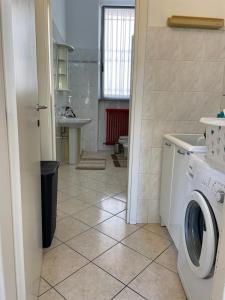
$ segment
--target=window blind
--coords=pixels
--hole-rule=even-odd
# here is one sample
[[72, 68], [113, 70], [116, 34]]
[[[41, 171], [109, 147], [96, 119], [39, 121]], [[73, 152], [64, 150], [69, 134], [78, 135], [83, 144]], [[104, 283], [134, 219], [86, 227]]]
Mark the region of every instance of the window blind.
[[130, 85], [131, 69], [132, 47], [132, 38], [134, 31], [135, 12], [134, 8], [112, 8], [104, 7], [103, 24], [104, 27], [102, 57], [103, 68], [102, 81], [102, 93], [104, 98], [123, 99], [128, 99], [130, 96]]

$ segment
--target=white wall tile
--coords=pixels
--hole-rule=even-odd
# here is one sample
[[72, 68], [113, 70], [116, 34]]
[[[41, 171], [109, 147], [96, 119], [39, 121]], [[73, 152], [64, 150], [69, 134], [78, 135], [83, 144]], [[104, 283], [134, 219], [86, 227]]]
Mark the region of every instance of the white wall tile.
[[149, 201], [150, 203], [149, 199], [140, 199], [138, 200], [137, 211], [137, 223], [148, 223], [148, 217], [149, 205]]
[[73, 55], [70, 55], [69, 68], [69, 85], [72, 97], [72, 106], [77, 116], [81, 118], [89, 118], [93, 121], [91, 123], [82, 128], [82, 142], [81, 140], [82, 149], [86, 151], [97, 151], [98, 147], [98, 65], [96, 61], [98, 57], [95, 48], [94, 50], [82, 49], [77, 49]]
[[152, 146], [155, 147], [160, 147], [162, 146], [163, 136], [168, 133], [175, 133], [176, 131], [176, 123], [177, 122], [173, 121], [156, 120], [152, 122], [153, 129], [152, 138]]
[[177, 66], [173, 61], [165, 60], [150, 60], [150, 62], [146, 65], [145, 70], [145, 77], [146, 75], [145, 84], [145, 88], [151, 91], [176, 91], [177, 70]]
[[162, 148], [152, 148], [151, 155], [151, 174], [160, 174], [161, 172], [162, 155]]
[[201, 80], [202, 91], [209, 92], [218, 92], [222, 93], [223, 89], [224, 70], [224, 66], [225, 66], [224, 62], [205, 62], [203, 63], [202, 63], [200, 76]]
[[152, 121], [150, 120], [142, 120], [142, 125], [141, 133], [141, 138], [140, 147], [142, 151], [149, 151], [149, 148], [150, 150], [152, 146], [153, 132]]
[[199, 29], [181, 29], [180, 40], [180, 48], [181, 46], [180, 53], [180, 58], [181, 60], [185, 60], [198, 61], [203, 59], [204, 58], [205, 50], [205, 43], [206, 39], [207, 31]]
[[221, 97], [224, 91], [225, 47], [225, 32], [193, 29], [188, 29], [154, 28], [150, 27], [148, 30], [146, 56], [144, 87], [144, 95], [142, 101], [143, 108], [142, 113], [142, 123], [139, 176], [139, 187], [138, 220], [146, 220], [146, 209], [148, 206], [148, 222], [159, 222], [159, 197], [160, 177], [162, 160], [161, 149], [162, 145], [163, 135], [167, 133], [203, 133], [206, 127], [198, 122], [201, 117], [215, 116], [220, 109], [225, 107], [225, 97]]
[[146, 60], [149, 61], [152, 59], [161, 59], [166, 60], [179, 59], [181, 55], [181, 48], [180, 43], [181, 37], [181, 33], [180, 29], [163, 28], [157, 27], [153, 27], [149, 30], [147, 38], [148, 44], [147, 42], [146, 56]]
[[148, 219], [148, 223], [160, 223], [159, 210], [160, 210], [159, 205], [159, 199], [156, 199], [152, 200], [150, 198], [149, 202]]
[[157, 199], [159, 198], [160, 184], [160, 174], [152, 174], [147, 173], [143, 174], [139, 174], [139, 199]]
[[209, 30], [211, 31], [207, 31], [205, 41], [205, 51], [204, 56], [205, 60], [220, 60], [224, 61], [225, 59], [225, 31], [213, 31]]

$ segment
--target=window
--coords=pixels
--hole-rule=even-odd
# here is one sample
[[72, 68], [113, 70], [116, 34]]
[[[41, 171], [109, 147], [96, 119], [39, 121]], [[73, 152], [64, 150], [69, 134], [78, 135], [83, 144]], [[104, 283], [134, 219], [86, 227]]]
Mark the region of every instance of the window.
[[132, 48], [132, 38], [134, 31], [135, 10], [131, 7], [103, 7], [102, 30], [102, 45], [101, 60], [102, 64], [101, 85], [101, 95], [103, 99], [129, 99], [130, 95], [131, 68]]

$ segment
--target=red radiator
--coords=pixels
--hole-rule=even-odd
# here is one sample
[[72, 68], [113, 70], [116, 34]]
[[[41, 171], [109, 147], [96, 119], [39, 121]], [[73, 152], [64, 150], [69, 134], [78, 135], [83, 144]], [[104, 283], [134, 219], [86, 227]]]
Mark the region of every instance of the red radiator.
[[129, 116], [129, 109], [106, 109], [107, 118], [106, 135], [106, 145], [114, 145], [118, 140], [120, 136], [128, 136]]

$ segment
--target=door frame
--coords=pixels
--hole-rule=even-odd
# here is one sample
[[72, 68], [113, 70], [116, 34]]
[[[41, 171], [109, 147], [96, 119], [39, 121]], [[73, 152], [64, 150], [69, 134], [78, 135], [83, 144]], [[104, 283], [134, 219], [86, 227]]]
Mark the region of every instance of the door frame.
[[55, 108], [54, 85], [54, 73], [53, 52], [52, 19], [52, 0], [36, 0], [35, 3], [36, 27], [37, 58], [38, 84], [38, 89], [39, 105], [47, 106], [47, 109], [42, 111], [40, 114], [41, 144], [41, 160], [56, 160], [56, 141], [55, 118]]
[[129, 140], [129, 154], [128, 177], [128, 195], [127, 222], [131, 224], [137, 224], [138, 195], [139, 173], [141, 134], [142, 122], [142, 102], [144, 86], [143, 85], [144, 80], [145, 64], [146, 38], [147, 34], [148, 18], [148, 14], [149, 0], [136, 0], [135, 11], [135, 24], [134, 47], [133, 77], [132, 99], [130, 107], [130, 117]]
[[[0, 149], [1, 174], [0, 179], [3, 173], [5, 182], [4, 190], [5, 194], [0, 204], [4, 207], [8, 207], [8, 213], [4, 215], [4, 219], [0, 219], [0, 227], [7, 224], [11, 230], [5, 238], [1, 231], [1, 254], [6, 265], [8, 259], [11, 259], [11, 268], [5, 267], [3, 277], [0, 283], [5, 288], [4, 295], [5, 299], [15, 299], [22, 300], [26, 299], [25, 269], [24, 262], [22, 213], [20, 168], [19, 153], [18, 125], [17, 118], [16, 92], [14, 75], [15, 73], [14, 65], [13, 42], [12, 19], [12, 5], [11, 1], [5, 0], [0, 0], [0, 23], [1, 21], [0, 31], [1, 41], [0, 56], [1, 64], [0, 62], [1, 85], [0, 104], [2, 108], [0, 115], [1, 121], [3, 126], [0, 126], [1, 137], [3, 135], [5, 149]], [[7, 278], [10, 278], [10, 285], [8, 286]], [[17, 296], [10, 298], [12, 294]]]

